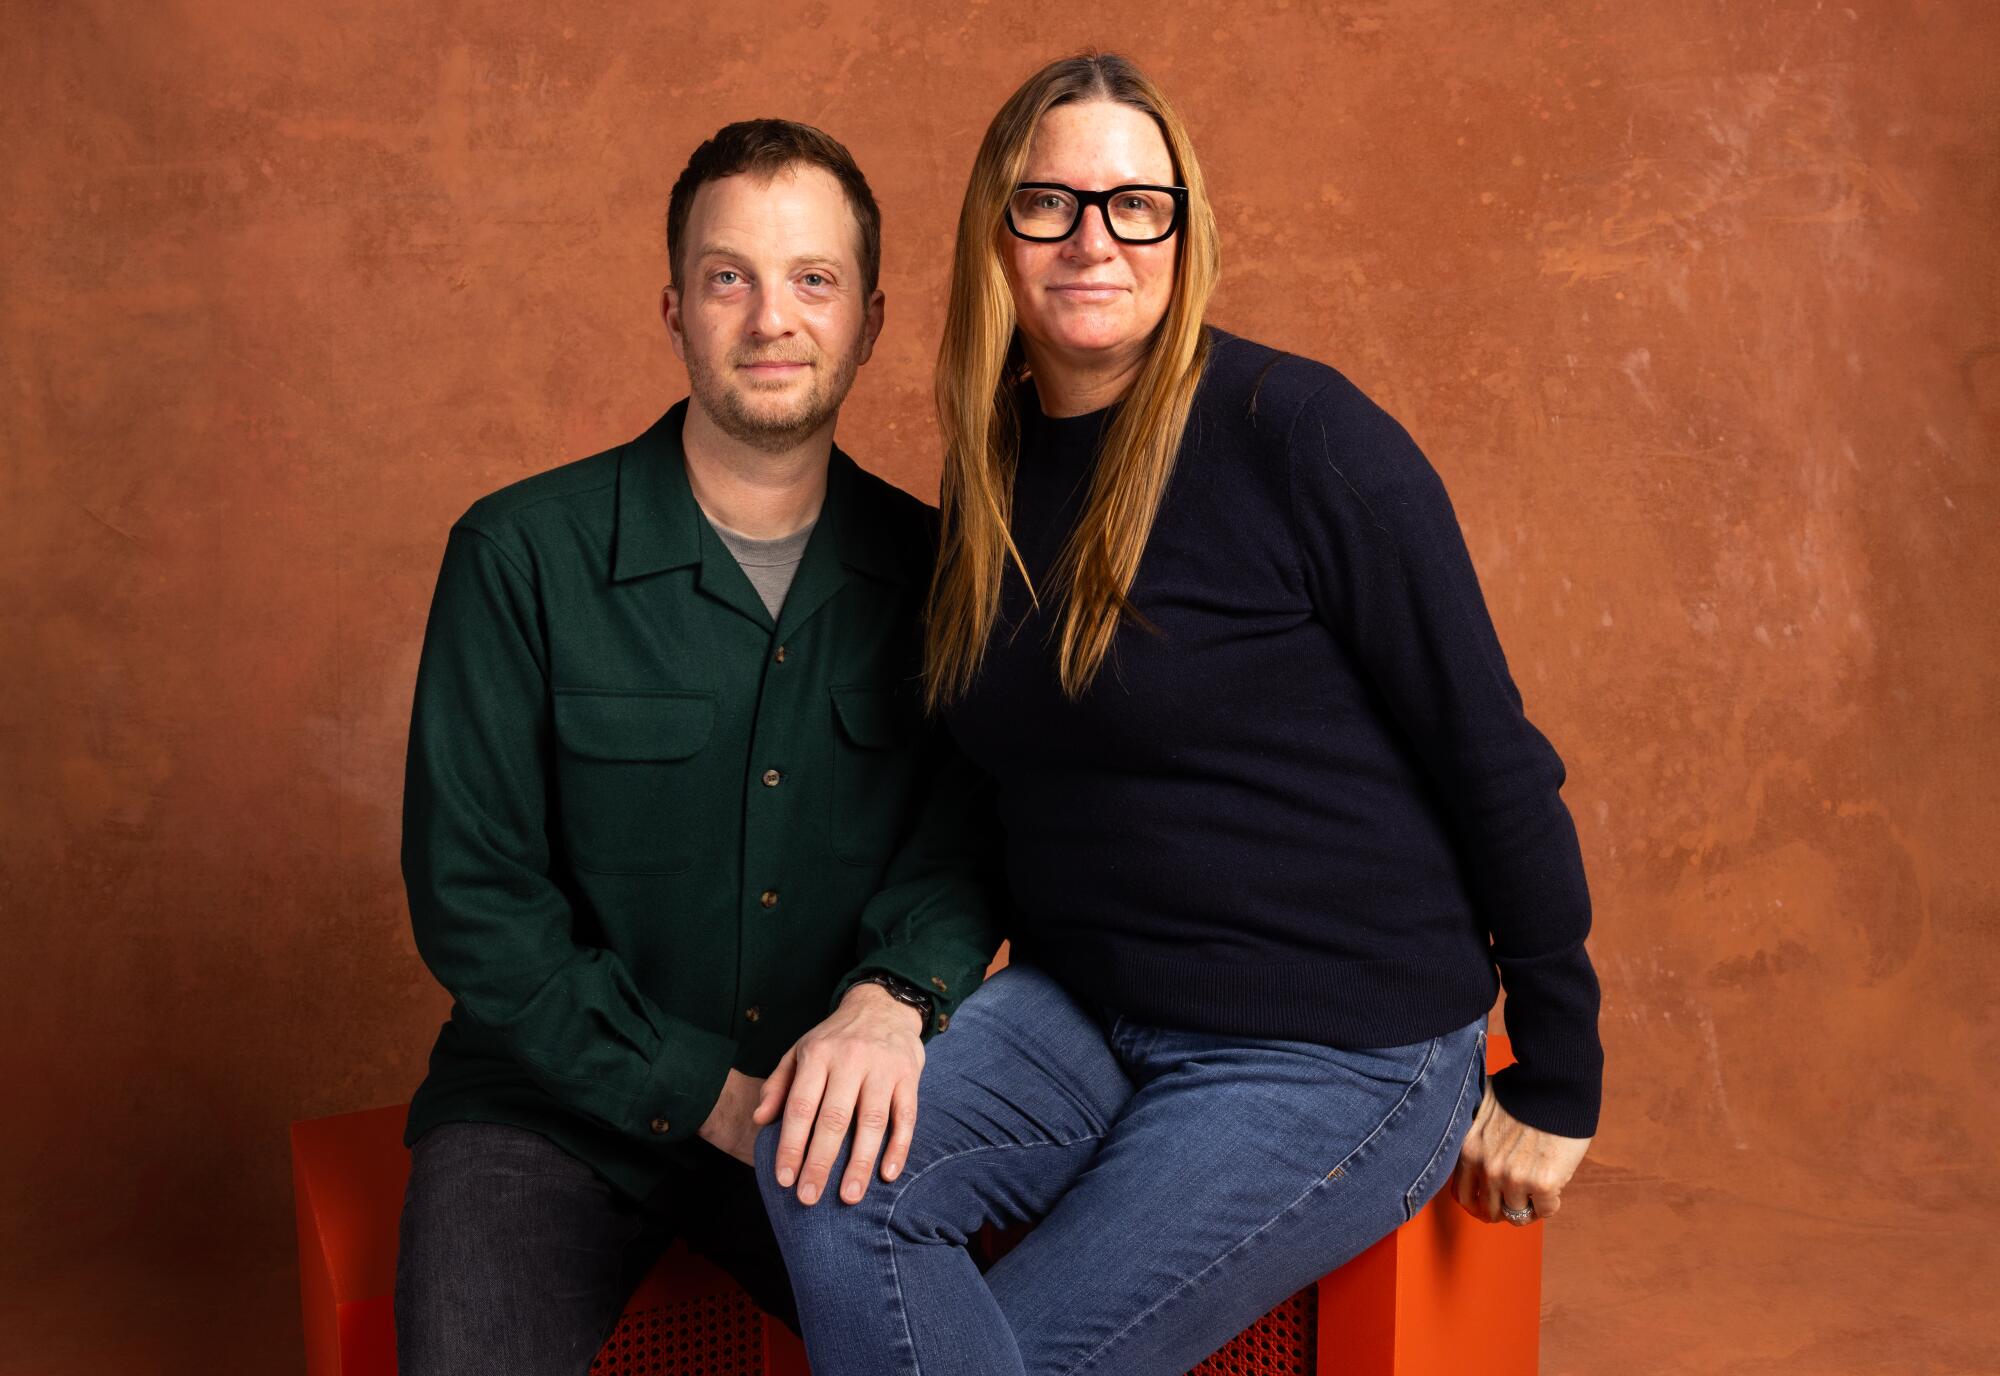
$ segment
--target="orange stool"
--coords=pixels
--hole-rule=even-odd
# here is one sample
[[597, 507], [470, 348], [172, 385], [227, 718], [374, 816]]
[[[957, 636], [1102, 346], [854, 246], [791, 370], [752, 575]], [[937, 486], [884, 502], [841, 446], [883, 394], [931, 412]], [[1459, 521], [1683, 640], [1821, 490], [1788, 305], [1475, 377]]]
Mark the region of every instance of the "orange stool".
[[[395, 1106], [294, 1123], [291, 1134], [307, 1376], [396, 1376], [392, 1301], [399, 1221], [410, 1158], [401, 1141], [407, 1106]], [[782, 1323], [763, 1314], [725, 1272], [675, 1243], [642, 1282], [590, 1370], [598, 1376], [809, 1376], [802, 1344]]]
[[[1537, 1371], [1542, 1229], [1476, 1222], [1441, 1192], [1415, 1219], [1264, 1317], [1195, 1369], [1196, 1376], [1531, 1376]], [[396, 1106], [295, 1123], [291, 1131], [307, 1376], [395, 1376], [392, 1298], [398, 1222], [410, 1158], [400, 1142], [406, 1108]], [[781, 1323], [761, 1313], [725, 1273], [675, 1244], [641, 1284], [591, 1369], [597, 1376], [810, 1376], [801, 1344]], [[1512, 1061], [1505, 1036], [1488, 1035], [1488, 1070]]]

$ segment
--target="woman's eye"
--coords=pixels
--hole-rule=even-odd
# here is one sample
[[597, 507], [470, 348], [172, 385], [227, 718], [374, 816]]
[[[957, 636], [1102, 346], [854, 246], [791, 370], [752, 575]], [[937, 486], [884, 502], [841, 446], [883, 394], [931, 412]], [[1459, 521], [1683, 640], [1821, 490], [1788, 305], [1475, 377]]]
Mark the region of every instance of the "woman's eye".
[[1051, 194], [1045, 194], [1037, 199], [1037, 207], [1043, 209], [1053, 209], [1060, 208], [1063, 203], [1062, 198]]

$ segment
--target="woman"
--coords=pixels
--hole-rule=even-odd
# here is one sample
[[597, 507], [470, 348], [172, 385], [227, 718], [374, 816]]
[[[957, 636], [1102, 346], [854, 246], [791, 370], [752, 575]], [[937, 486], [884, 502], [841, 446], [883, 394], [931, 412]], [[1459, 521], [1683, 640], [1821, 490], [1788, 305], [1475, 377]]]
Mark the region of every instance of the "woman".
[[[942, 547], [929, 610], [929, 692], [964, 749], [997, 779], [1015, 921], [1012, 963], [975, 993], [929, 1050], [914, 1140], [859, 1202], [808, 1206], [786, 1189], [800, 1165], [760, 1138], [760, 1180], [793, 1280], [817, 1374], [1184, 1372], [1272, 1306], [1399, 1226], [1447, 1183], [1477, 1216], [1521, 1224], [1552, 1214], [1595, 1129], [1601, 1068], [1585, 883], [1556, 753], [1523, 715], [1444, 489], [1403, 429], [1331, 368], [1213, 330], [1202, 319], [1218, 270], [1215, 225], [1186, 131], [1158, 89], [1117, 56], [1051, 63], [1008, 100], [985, 135], [962, 208], [936, 393], [946, 445]], [[1482, 1054], [1498, 964], [1518, 1064], [1487, 1080]], [[963, 1244], [985, 1221], [1036, 1227], [982, 1276]]]

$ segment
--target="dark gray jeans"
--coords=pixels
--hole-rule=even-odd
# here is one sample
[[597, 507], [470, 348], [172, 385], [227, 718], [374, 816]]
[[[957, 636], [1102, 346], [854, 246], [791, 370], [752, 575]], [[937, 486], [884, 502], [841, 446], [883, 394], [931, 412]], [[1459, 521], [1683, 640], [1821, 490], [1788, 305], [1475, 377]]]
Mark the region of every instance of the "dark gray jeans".
[[750, 1169], [722, 1154], [669, 1183], [643, 1205], [615, 1190], [581, 1162], [536, 1133], [500, 1124], [451, 1122], [429, 1130], [415, 1143], [401, 1224], [394, 1300], [399, 1376], [584, 1376], [640, 1279], [676, 1236], [729, 1272], [761, 1307], [798, 1329], [790, 1286]]

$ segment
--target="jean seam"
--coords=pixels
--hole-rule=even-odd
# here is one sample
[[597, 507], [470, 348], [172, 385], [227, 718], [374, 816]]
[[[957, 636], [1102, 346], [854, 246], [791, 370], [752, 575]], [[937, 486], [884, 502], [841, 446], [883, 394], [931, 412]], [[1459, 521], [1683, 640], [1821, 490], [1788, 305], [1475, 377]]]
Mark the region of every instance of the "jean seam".
[[1483, 1054], [1484, 1036], [1483, 1032], [1475, 1043], [1474, 1055], [1461, 1084], [1454, 1106], [1453, 1113], [1439, 1142], [1416, 1180], [1403, 1194], [1405, 1222], [1414, 1218], [1414, 1211], [1410, 1208], [1412, 1197], [1424, 1188], [1443, 1156], [1446, 1143], [1450, 1142], [1464, 1108], [1467, 1088], [1483, 1068]]
[[940, 1157], [906, 1178], [884, 1217], [883, 1232], [889, 1251], [891, 1280], [903, 1329], [903, 1338], [911, 1355], [910, 1368], [921, 1376], [915, 1360], [916, 1346], [909, 1319], [909, 1307], [902, 1288], [893, 1225], [895, 1212], [919, 1180], [944, 1164], [984, 1152], [1055, 1146], [1066, 1147], [1101, 1140], [1106, 1130], [1069, 1139], [1053, 1139], [1035, 1142], [993, 1143], [977, 1145]]
[[1315, 1179], [1290, 1202], [1195, 1274], [1186, 1278], [1066, 1370], [1061, 1376], [1073, 1376], [1096, 1361], [1118, 1341], [1167, 1304], [1189, 1290], [1253, 1241], [1297, 1209], [1309, 1197], [1322, 1190], [1375, 1140], [1402, 1111], [1435, 1062], [1442, 1038], [1433, 1038], [1424, 1063], [1415, 1077], [1373, 1130], [1325, 1175]]

